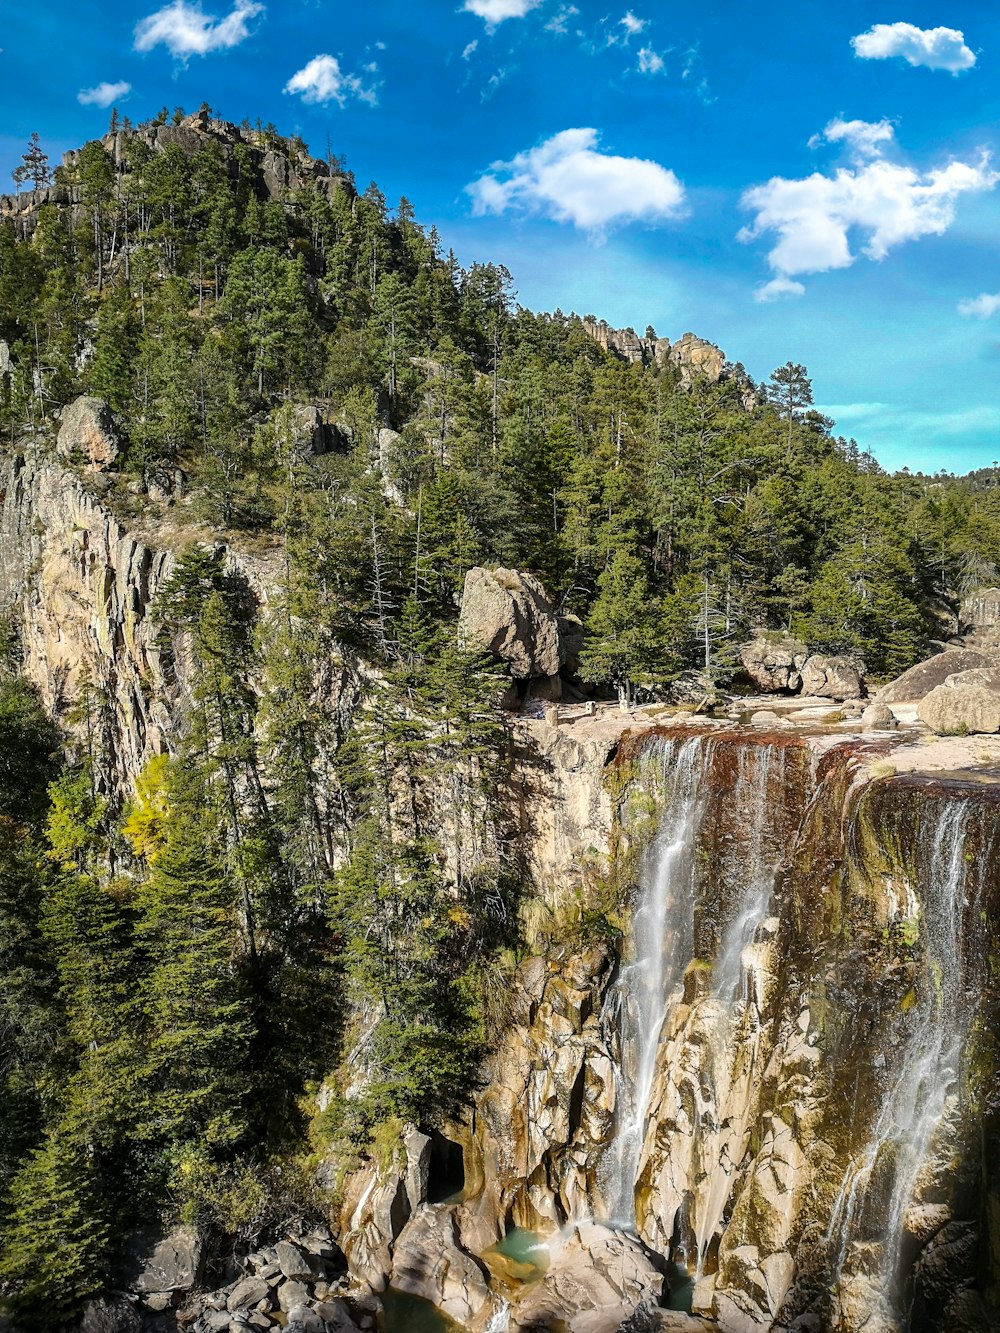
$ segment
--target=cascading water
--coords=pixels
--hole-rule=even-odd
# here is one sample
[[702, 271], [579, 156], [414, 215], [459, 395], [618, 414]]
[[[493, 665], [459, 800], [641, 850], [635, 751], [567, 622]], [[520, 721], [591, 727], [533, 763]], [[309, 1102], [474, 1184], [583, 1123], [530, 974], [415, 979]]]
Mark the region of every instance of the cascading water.
[[907, 1011], [906, 1031], [896, 1069], [863, 1153], [851, 1164], [835, 1204], [827, 1234], [835, 1249], [835, 1277], [842, 1292], [851, 1279], [851, 1252], [864, 1235], [863, 1220], [884, 1164], [892, 1172], [888, 1200], [875, 1198], [875, 1206], [884, 1224], [879, 1271], [881, 1289], [898, 1315], [905, 1304], [905, 1276], [901, 1271], [906, 1212], [912, 1203], [921, 1170], [946, 1119], [947, 1105], [958, 1084], [963, 1049], [974, 1017], [975, 992], [967, 977], [963, 949], [974, 875], [966, 855], [967, 827], [975, 809], [967, 801], [945, 801], [934, 817], [928, 812], [914, 855], [920, 876], [915, 895], [900, 914], [915, 930], [925, 959], [922, 974], [915, 983], [915, 998]]
[[739, 889], [733, 916], [723, 934], [714, 970], [713, 991], [719, 1002], [728, 1006], [741, 999], [750, 1000], [743, 960], [745, 950], [752, 942], [771, 905], [778, 859], [766, 836], [771, 823], [771, 809], [784, 795], [785, 769], [785, 748], [771, 744], [743, 745], [738, 751], [738, 771], [731, 801], [744, 819], [745, 840], [741, 842], [738, 864]]
[[[658, 831], [643, 860], [633, 922], [631, 956], [609, 998], [609, 1010], [619, 1041], [617, 1131], [603, 1168], [607, 1216], [622, 1226], [635, 1226], [634, 1189], [642, 1158], [665, 1019], [680, 998], [685, 970], [696, 954], [695, 925], [697, 902], [696, 853], [713, 781], [713, 764], [724, 738], [700, 736], [660, 741], [646, 750], [643, 763], [654, 768], [655, 785], [663, 805]], [[770, 907], [779, 853], [769, 833], [773, 828], [772, 806], [782, 801], [785, 751], [782, 747], [763, 742], [736, 746], [736, 771], [731, 790], [725, 794], [726, 808], [736, 830], [724, 852], [729, 884], [728, 924], [724, 926], [714, 968], [711, 995], [723, 1045], [739, 998], [752, 998], [743, 959]], [[721, 1187], [711, 1205], [713, 1228], [721, 1216], [726, 1194]]]
[[655, 767], [664, 791], [663, 812], [657, 834], [643, 859], [639, 897], [633, 917], [632, 959], [622, 970], [609, 1001], [619, 1041], [616, 1132], [603, 1166], [607, 1216], [615, 1224], [633, 1229], [635, 1222], [634, 1190], [645, 1130], [662, 1024], [693, 949], [695, 840], [706, 792], [702, 778], [711, 744], [699, 735], [681, 740], [669, 739], [647, 748], [643, 763]]

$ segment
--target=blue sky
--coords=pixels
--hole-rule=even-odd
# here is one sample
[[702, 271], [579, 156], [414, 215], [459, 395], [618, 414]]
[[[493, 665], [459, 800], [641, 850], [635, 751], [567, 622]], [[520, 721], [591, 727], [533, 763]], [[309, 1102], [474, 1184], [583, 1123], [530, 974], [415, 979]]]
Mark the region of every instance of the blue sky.
[[374, 178], [392, 203], [404, 194], [463, 261], [493, 259], [511, 269], [520, 300], [531, 308], [574, 310], [675, 338], [688, 329], [717, 342], [759, 379], [789, 358], [808, 365], [817, 403], [888, 468], [962, 471], [1000, 459], [1000, 8], [979, 3], [803, 4], [708, 0], [701, 6], [668, 5], [662, 0], [595, 5], [586, 0], [478, 0], [345, 6], [322, 0], [215, 0], [98, 4], [91, 0], [52, 0], [36, 7], [5, 5], [0, 37], [0, 172], [5, 182], [34, 130], [53, 157], [106, 129], [109, 97], [134, 120], [149, 118], [162, 105], [193, 110], [204, 100], [225, 118], [260, 120], [303, 135], [314, 153], [342, 153], [362, 186]]

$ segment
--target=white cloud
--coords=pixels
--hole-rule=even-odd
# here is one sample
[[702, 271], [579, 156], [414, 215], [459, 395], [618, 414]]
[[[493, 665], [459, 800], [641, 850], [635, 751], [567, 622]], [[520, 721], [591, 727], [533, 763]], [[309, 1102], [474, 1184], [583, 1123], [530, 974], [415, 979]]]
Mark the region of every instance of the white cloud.
[[985, 154], [978, 163], [956, 161], [923, 174], [910, 167], [876, 159], [852, 170], [840, 169], [831, 177], [816, 173], [797, 181], [778, 177], [744, 192], [741, 203], [756, 214], [752, 223], [738, 234], [741, 241], [751, 241], [772, 232], [779, 238], [768, 255], [769, 266], [780, 279], [849, 267], [857, 258], [850, 245], [854, 232], [863, 236], [862, 253], [872, 260], [882, 260], [894, 247], [922, 236], [943, 234], [954, 220], [957, 199], [965, 193], [992, 189], [1000, 177], [989, 168]]
[[[350, 97], [374, 105], [377, 99], [375, 87], [365, 87], [357, 76], [343, 71], [336, 57], [326, 54], [316, 56], [290, 78], [282, 91], [287, 94], [298, 94], [306, 104], [325, 104], [335, 100], [342, 107]], [[376, 72], [378, 67], [370, 64], [365, 67], [368, 72]]]
[[829, 122], [820, 136], [814, 136], [809, 145], [815, 147], [822, 138], [831, 143], [843, 142], [856, 157], [869, 158], [881, 156], [884, 147], [893, 142], [895, 135], [894, 128], [890, 120], [884, 119], [877, 122], [868, 122], [861, 120], [846, 121], [839, 118]]
[[502, 213], [510, 209], [539, 214], [592, 231], [601, 231], [610, 224], [634, 221], [659, 221], [678, 215], [685, 201], [684, 187], [673, 172], [654, 162], [599, 152], [597, 131], [592, 128], [567, 129], [509, 161], [494, 163], [490, 170], [466, 188], [472, 197], [474, 214]]
[[630, 9], [619, 21], [619, 25], [625, 28], [625, 40], [642, 32], [648, 25], [648, 21], [637, 18]]
[[781, 299], [800, 297], [805, 293], [805, 287], [801, 283], [783, 276], [778, 276], [756, 288], [754, 294], [755, 301], [762, 303], [771, 303]]
[[471, 57], [478, 47], [478, 39], [474, 39], [466, 45], [462, 52], [462, 59], [467, 60]]
[[81, 89], [77, 95], [78, 102], [82, 105], [93, 105], [106, 108], [128, 96], [132, 89], [128, 82], [122, 81], [113, 83], [103, 82], [93, 88]]
[[559, 34], [565, 34], [568, 30], [568, 24], [571, 19], [579, 14], [579, 10], [576, 6], [563, 4], [557, 12], [545, 25], [546, 30]]
[[232, 48], [250, 36], [248, 22], [264, 12], [265, 6], [252, 0], [238, 0], [232, 12], [220, 20], [203, 12], [199, 3], [189, 3], [185, 0], [175, 0], [170, 4], [141, 20], [134, 29], [134, 48], [140, 51], [148, 51], [161, 44], [167, 46], [173, 56], [184, 60], [193, 55], [204, 55], [215, 50]]
[[857, 57], [865, 59], [885, 59], [900, 56], [913, 66], [920, 66], [957, 73], [976, 65], [976, 55], [965, 43], [962, 31], [944, 27], [921, 29], [904, 21], [891, 24], [876, 24], [868, 31], [851, 38], [851, 44]]
[[489, 29], [509, 19], [525, 17], [528, 12], [537, 7], [541, 0], [466, 0], [462, 9], [484, 19]]
[[656, 74], [663, 70], [664, 66], [663, 57], [651, 48], [646, 47], [639, 50], [638, 55], [638, 68], [641, 73]]
[[1000, 293], [994, 294], [983, 293], [979, 296], [961, 301], [957, 307], [958, 313], [964, 316], [982, 319], [990, 318], [1000, 310]]

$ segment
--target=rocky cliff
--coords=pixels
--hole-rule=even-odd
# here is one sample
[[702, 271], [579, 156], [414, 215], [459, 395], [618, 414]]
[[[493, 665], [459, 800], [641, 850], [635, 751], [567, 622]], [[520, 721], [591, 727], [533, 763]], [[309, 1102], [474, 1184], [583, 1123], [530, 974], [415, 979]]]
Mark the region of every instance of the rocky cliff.
[[[666, 1327], [793, 1330], [797, 1333], [990, 1330], [1000, 1313], [1000, 1107], [996, 1097], [1000, 880], [996, 752], [942, 747], [936, 774], [915, 732], [854, 734], [851, 722], [807, 720], [774, 733], [701, 719], [670, 727], [616, 713], [518, 723], [508, 792], [533, 893], [523, 917], [528, 949], [508, 998], [507, 1016], [470, 1107], [431, 1136], [408, 1132], [394, 1156], [347, 1177], [334, 1230], [357, 1292], [392, 1288], [432, 1302], [472, 1329], [551, 1327], [556, 1318], [603, 1333], [640, 1310]], [[87, 682], [105, 699], [100, 716], [123, 781], [176, 739], [190, 698], [194, 667], [183, 638], [165, 639], [151, 611], [187, 530], [167, 515], [150, 531], [133, 531], [109, 509], [106, 476], [60, 465], [40, 445], [4, 462], [0, 516], [0, 605], [21, 631], [26, 669], [57, 716], [67, 721]], [[546, 1278], [498, 1251], [520, 1227], [534, 1233], [550, 1264]], [[227, 555], [265, 611], [274, 576], [266, 556]], [[693, 1312], [668, 1316], [660, 1309], [665, 1290]]]

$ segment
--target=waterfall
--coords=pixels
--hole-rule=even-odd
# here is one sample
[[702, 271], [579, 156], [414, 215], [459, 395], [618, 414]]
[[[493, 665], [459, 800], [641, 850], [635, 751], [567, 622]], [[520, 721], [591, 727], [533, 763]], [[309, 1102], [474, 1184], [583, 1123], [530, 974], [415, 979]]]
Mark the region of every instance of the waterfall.
[[681, 740], [669, 739], [648, 748], [643, 762], [657, 765], [664, 790], [662, 813], [658, 830], [642, 861], [638, 898], [633, 917], [631, 960], [623, 969], [609, 999], [613, 1021], [619, 1035], [620, 1057], [617, 1072], [617, 1128], [603, 1166], [608, 1219], [631, 1230], [635, 1224], [634, 1190], [645, 1132], [659, 1042], [664, 1020], [693, 950], [695, 841], [708, 785], [701, 781], [710, 756], [711, 740], [695, 736]]
[[779, 856], [768, 844], [766, 833], [771, 826], [773, 808], [784, 798], [785, 748], [770, 744], [740, 746], [737, 776], [731, 800], [734, 808], [744, 814], [745, 839], [741, 845], [738, 860], [739, 889], [733, 917], [723, 934], [715, 964], [713, 992], [722, 1005], [731, 1006], [741, 999], [748, 1003], [754, 1000], [744, 968], [744, 951], [753, 941], [770, 908]]
[[970, 866], [966, 856], [967, 827], [974, 809], [969, 801], [951, 800], [925, 819], [914, 850], [919, 879], [915, 901], [911, 895], [902, 917], [915, 922], [924, 965], [915, 982], [916, 997], [908, 1011], [898, 1062], [864, 1151], [849, 1167], [833, 1211], [826, 1236], [835, 1244], [836, 1281], [843, 1284], [852, 1245], [864, 1238], [863, 1225], [870, 1194], [887, 1161], [891, 1171], [888, 1202], [876, 1200], [875, 1207], [884, 1220], [880, 1275], [881, 1287], [899, 1313], [904, 1298], [905, 1276], [901, 1271], [906, 1209], [912, 1204], [921, 1168], [925, 1165], [959, 1080], [962, 1052], [972, 1021], [975, 1003], [974, 992], [966, 977], [962, 948], [970, 894]]

